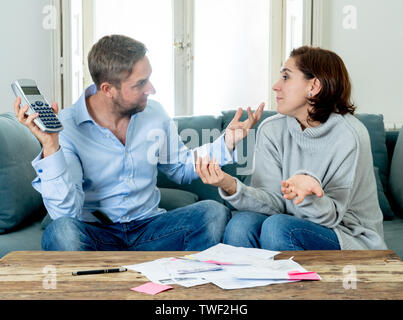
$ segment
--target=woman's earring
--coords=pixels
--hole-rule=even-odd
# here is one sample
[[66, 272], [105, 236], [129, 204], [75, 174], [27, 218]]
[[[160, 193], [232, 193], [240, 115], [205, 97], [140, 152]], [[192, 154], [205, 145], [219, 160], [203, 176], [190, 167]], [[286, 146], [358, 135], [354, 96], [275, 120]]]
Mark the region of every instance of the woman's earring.
[[311, 92], [309, 96], [312, 98], [312, 94]]

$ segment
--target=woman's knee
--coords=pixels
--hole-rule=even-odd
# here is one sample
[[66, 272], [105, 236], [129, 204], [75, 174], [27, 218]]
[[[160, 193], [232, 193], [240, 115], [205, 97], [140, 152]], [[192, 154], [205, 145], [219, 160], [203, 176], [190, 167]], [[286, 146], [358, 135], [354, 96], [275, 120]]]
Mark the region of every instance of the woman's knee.
[[261, 245], [263, 249], [279, 251], [286, 250], [296, 250], [290, 238], [290, 233], [292, 226], [293, 221], [293, 217], [285, 214], [275, 214], [266, 219], [262, 225], [260, 236]]
[[263, 222], [266, 217], [258, 213], [252, 212], [237, 212], [231, 219], [227, 225], [224, 235], [223, 242], [230, 245], [246, 247], [260, 247], [258, 239], [262, 222]]
[[269, 231], [272, 232], [278, 232], [283, 230], [289, 227], [292, 223], [295, 218], [295, 217], [285, 214], [276, 214], [269, 216], [265, 221], [262, 226], [262, 233], [264, 229]]

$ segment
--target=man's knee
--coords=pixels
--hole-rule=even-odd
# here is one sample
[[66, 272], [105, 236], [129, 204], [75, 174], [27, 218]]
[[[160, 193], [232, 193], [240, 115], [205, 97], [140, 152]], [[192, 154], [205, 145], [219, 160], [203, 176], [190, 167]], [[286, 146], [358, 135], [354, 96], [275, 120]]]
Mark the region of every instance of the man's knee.
[[230, 219], [231, 213], [228, 207], [216, 201], [212, 200], [204, 200], [198, 202], [198, 210], [202, 213], [200, 216], [200, 221], [204, 224], [206, 231], [208, 235], [213, 241], [217, 243], [221, 241], [224, 232], [227, 224]]
[[76, 219], [68, 217], [61, 217], [51, 222], [46, 229], [42, 237], [42, 246], [43, 250], [52, 251], [76, 251], [83, 250], [81, 245], [80, 236], [81, 231], [79, 225], [80, 222]]
[[208, 220], [214, 221], [221, 224], [226, 225], [230, 219], [231, 215], [230, 209], [224, 205], [214, 200], [204, 200], [198, 202], [198, 206], [201, 211], [203, 211], [204, 214]]

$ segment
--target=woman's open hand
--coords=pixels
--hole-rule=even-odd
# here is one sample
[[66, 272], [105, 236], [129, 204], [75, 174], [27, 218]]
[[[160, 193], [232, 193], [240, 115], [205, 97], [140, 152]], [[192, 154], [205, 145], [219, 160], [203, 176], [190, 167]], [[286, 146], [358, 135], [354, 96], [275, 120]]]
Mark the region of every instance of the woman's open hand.
[[296, 205], [302, 203], [306, 196], [314, 194], [319, 197], [322, 197], [324, 193], [318, 181], [314, 178], [308, 175], [295, 175], [285, 181], [282, 181], [282, 186], [281, 190], [283, 194], [285, 199], [291, 200], [295, 199], [294, 202]]

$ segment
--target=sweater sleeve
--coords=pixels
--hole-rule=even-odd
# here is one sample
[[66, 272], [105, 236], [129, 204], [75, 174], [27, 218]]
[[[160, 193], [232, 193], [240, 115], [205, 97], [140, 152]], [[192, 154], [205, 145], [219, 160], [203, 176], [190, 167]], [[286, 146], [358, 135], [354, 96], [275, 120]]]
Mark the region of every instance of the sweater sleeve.
[[254, 156], [253, 171], [251, 179], [251, 184], [249, 187], [237, 179], [237, 192], [229, 197], [223, 189], [219, 188], [219, 193], [222, 198], [227, 201], [238, 210], [258, 212], [269, 215], [286, 212], [285, 202], [281, 192], [282, 173], [280, 156], [278, 150], [275, 145], [271, 140], [267, 133], [259, 128], [257, 136], [256, 146]]

